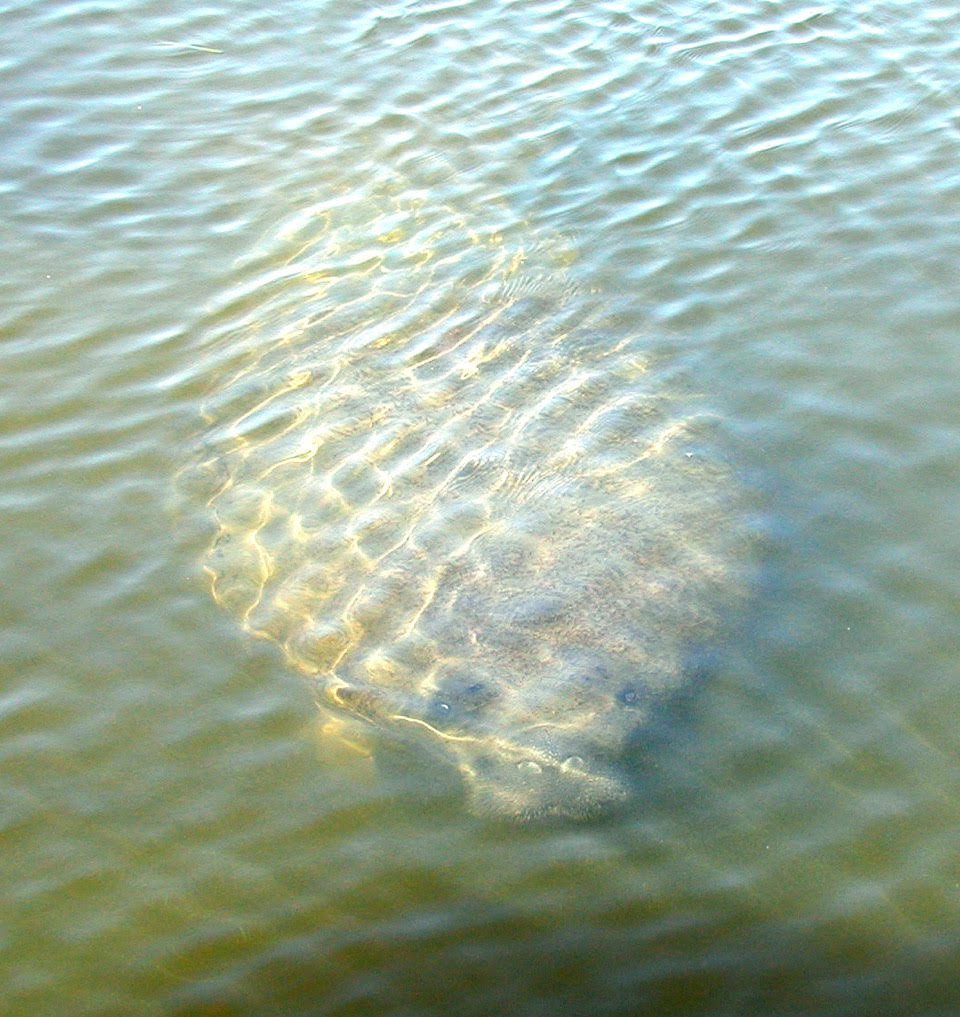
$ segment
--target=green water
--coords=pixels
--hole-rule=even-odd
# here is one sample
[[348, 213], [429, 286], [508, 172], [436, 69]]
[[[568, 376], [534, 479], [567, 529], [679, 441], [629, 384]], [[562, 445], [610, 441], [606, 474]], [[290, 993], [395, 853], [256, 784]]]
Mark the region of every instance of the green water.
[[[959, 670], [960, 547], [958, 353], [960, 16], [946, 4], [651, 3], [493, 2], [232, 6], [66, 3], [3, 5], [0, 47], [0, 575], [0, 1013], [15, 1015], [521, 1015], [954, 1013], [960, 1011]], [[694, 395], [722, 425], [728, 470], [748, 495], [751, 590], [712, 663], [621, 762], [633, 790], [629, 806], [580, 824], [516, 825], [472, 813], [456, 768], [384, 731], [372, 756], [321, 729], [310, 681], [275, 641], [259, 638], [210, 595], [210, 506], [178, 482], [199, 441], [218, 448], [206, 411], [237, 357], [278, 349], [292, 320], [270, 309], [315, 299], [323, 278], [350, 278], [369, 261], [407, 279], [403, 261], [377, 262], [367, 206], [378, 197], [416, 202], [425, 221], [444, 224], [452, 259], [468, 250], [529, 252], [537, 298], [605, 307], [609, 329], [642, 349], [655, 383]], [[475, 306], [481, 288], [449, 283], [441, 260], [423, 306]], [[363, 285], [363, 328], [339, 325], [350, 343], [385, 338]], [[422, 317], [392, 321], [408, 336], [439, 326]], [[330, 231], [331, 208], [348, 223]]]

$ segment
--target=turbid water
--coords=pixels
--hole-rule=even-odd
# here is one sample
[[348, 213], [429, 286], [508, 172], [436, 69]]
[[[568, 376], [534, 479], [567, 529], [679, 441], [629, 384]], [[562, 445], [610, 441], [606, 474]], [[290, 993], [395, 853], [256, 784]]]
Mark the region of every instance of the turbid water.
[[[131, 4], [4, 4], [0, 56], [0, 238], [0, 563], [0, 1013], [18, 1015], [731, 1014], [955, 1013], [960, 1007], [960, 689], [958, 311], [960, 17], [946, 5], [610, 2], [150, 6]], [[531, 768], [566, 764], [615, 786], [616, 809], [589, 809], [575, 821], [514, 822], [531, 809]], [[464, 736], [523, 767], [519, 783], [481, 773]], [[585, 742], [530, 736], [563, 715]]]

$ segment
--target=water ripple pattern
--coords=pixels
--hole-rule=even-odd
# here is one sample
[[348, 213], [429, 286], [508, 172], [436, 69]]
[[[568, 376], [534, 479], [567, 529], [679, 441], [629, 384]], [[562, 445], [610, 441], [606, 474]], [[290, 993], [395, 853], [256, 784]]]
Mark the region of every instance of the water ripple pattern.
[[[0, 2], [0, 520], [0, 1013], [34, 1017], [493, 1014], [957, 1013], [960, 946], [960, 681], [960, 537], [957, 266], [960, 259], [960, 17], [950, 4], [878, 0], [400, 0], [158, 5], [151, 0]], [[619, 808], [578, 822], [523, 826], [463, 805], [496, 802], [495, 788], [448, 735], [490, 738], [489, 689], [468, 672], [535, 656], [524, 632], [563, 650], [552, 664], [596, 666], [596, 646], [614, 641], [684, 677], [652, 707], [611, 661], [614, 693], [577, 704], [642, 715], [641, 738], [570, 750], [507, 729], [509, 744], [630, 787]], [[735, 626], [717, 627], [718, 606], [739, 583], [738, 525], [762, 568]], [[510, 543], [572, 565], [553, 597], [536, 597]], [[723, 635], [721, 651], [678, 669], [679, 647], [656, 633], [686, 632], [699, 621]], [[362, 730], [317, 719], [313, 686], [341, 699], [347, 713], [412, 717]], [[650, 592], [668, 624], [638, 634], [624, 621]], [[669, 554], [627, 580], [652, 532]], [[597, 628], [587, 634], [569, 606], [591, 601]], [[396, 546], [406, 575], [395, 587], [384, 554]], [[469, 635], [495, 631], [503, 643], [474, 649]], [[429, 565], [459, 561], [461, 584]]]

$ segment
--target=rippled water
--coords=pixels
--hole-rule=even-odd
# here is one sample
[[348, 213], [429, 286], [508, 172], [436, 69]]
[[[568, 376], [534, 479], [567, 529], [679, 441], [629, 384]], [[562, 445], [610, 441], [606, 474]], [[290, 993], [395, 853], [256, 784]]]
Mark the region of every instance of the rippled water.
[[[492, 2], [230, 6], [64, 3], [4, 5], [0, 61], [0, 231], [5, 269], [0, 275], [0, 886], [0, 1012], [20, 1015], [533, 1014], [954, 1012], [960, 1005], [960, 787], [956, 648], [960, 631], [956, 265], [960, 243], [959, 15], [946, 4]], [[283, 392], [291, 371], [328, 367], [330, 311], [347, 349], [444, 351], [470, 334], [463, 389], [382, 388], [386, 376], [364, 355], [346, 406], [366, 407], [364, 383], [405, 406], [466, 406], [480, 351], [558, 348], [549, 388], [516, 386], [502, 408], [535, 421], [558, 390], [583, 410], [583, 358], [624, 341], [666, 421], [698, 413], [716, 422], [725, 474], [744, 498], [734, 522], [752, 535], [737, 565], [753, 578], [717, 651], [616, 762], [632, 790], [627, 806], [585, 822], [521, 825], [472, 813], [456, 766], [388, 731], [333, 730], [286, 639], [217, 596], [217, 575], [250, 585], [246, 559], [212, 558], [211, 494], [182, 479], [210, 456], [232, 477], [251, 392]], [[584, 464], [612, 463], [637, 424], [628, 417], [588, 426]], [[532, 302], [531, 327], [464, 333], [490, 309]], [[462, 518], [442, 515], [432, 532], [442, 553]], [[307, 559], [306, 547], [267, 529], [273, 548]]]

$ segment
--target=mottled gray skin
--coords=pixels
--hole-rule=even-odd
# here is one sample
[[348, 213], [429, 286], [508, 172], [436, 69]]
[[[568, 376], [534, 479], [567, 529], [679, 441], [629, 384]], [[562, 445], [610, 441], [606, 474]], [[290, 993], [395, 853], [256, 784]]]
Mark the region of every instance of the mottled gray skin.
[[[431, 601], [418, 620], [419, 632], [443, 646], [445, 659], [424, 686], [403, 682], [399, 688], [346, 675], [348, 684], [336, 698], [353, 709], [444, 752], [461, 769], [473, 811], [518, 820], [591, 817], [625, 801], [630, 794], [622, 766], [624, 749], [650, 719], [652, 710], [685, 681], [690, 648], [717, 635], [719, 604], [730, 596], [730, 567], [708, 554], [712, 527], [724, 521], [711, 515], [703, 490], [721, 491], [720, 476], [681, 451], [683, 440], [676, 436], [678, 457], [661, 455], [651, 467], [651, 481], [659, 474], [659, 494], [636, 500], [598, 500], [596, 490], [580, 486], [520, 514], [509, 531], [476, 539], [465, 556], [444, 566]], [[696, 475], [700, 496], [685, 507], [674, 503], [675, 491]], [[723, 499], [712, 502], [718, 513]]]
[[515, 818], [592, 815], [626, 797], [622, 751], [659, 703], [684, 681], [688, 649], [716, 638], [720, 608], [738, 595], [737, 562], [742, 554], [728, 474], [716, 453], [716, 429], [678, 385], [647, 362], [648, 337], [637, 331], [635, 313], [572, 284], [563, 245], [539, 241], [525, 246], [469, 228], [461, 213], [391, 197], [380, 210], [336, 202], [319, 217], [324, 229], [316, 248], [297, 246], [298, 274], [285, 278], [223, 335], [223, 374], [204, 401], [200, 459], [183, 474], [205, 503], [216, 529], [205, 562], [214, 597], [247, 631], [280, 644], [291, 665], [313, 680], [320, 698], [435, 749], [460, 768], [475, 811]]

